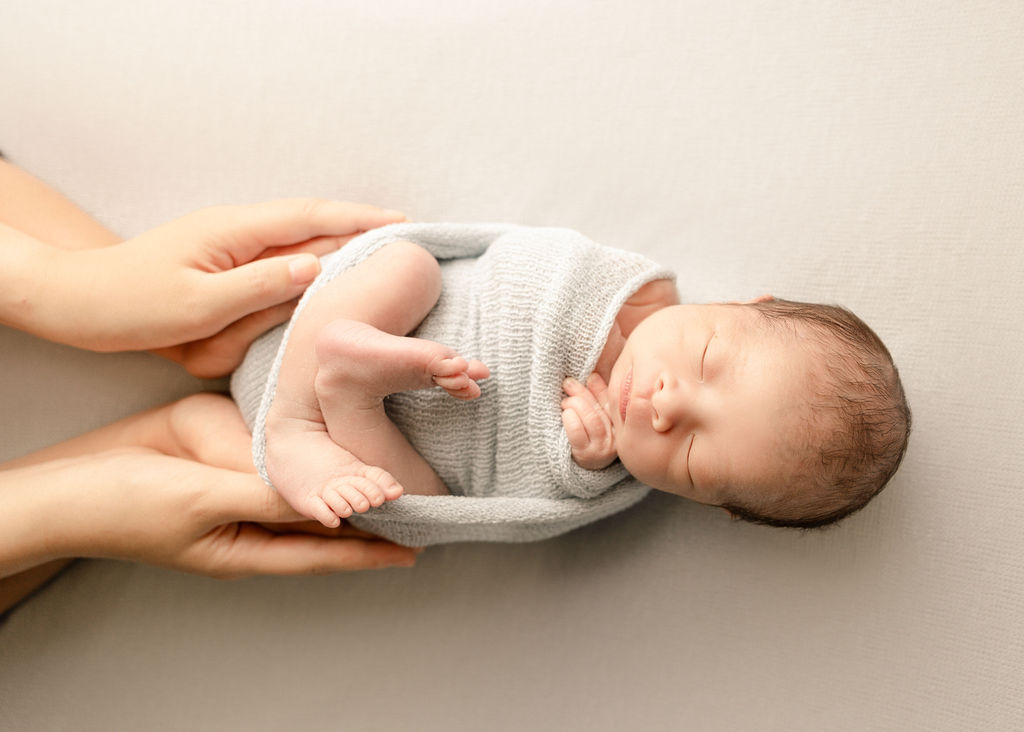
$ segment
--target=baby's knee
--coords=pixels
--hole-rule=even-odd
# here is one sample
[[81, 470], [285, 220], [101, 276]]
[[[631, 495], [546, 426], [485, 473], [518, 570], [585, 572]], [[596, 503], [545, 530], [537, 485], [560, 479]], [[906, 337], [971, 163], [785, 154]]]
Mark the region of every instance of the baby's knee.
[[389, 243], [375, 253], [373, 257], [381, 257], [395, 285], [412, 301], [422, 301], [431, 307], [440, 295], [441, 285], [441, 274], [439, 265], [435, 257], [422, 246], [413, 242], [403, 240]]

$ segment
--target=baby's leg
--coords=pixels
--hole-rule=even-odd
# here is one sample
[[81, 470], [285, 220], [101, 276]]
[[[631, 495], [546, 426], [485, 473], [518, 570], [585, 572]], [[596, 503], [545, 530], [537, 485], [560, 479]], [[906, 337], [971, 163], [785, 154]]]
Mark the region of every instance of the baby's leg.
[[[329, 324], [319, 334], [316, 345], [318, 371], [315, 386], [322, 408], [326, 410], [328, 405], [349, 411], [380, 402], [384, 397], [399, 392], [440, 386], [457, 399], [474, 399], [481, 393], [476, 381], [490, 375], [487, 367], [477, 360], [467, 360], [448, 347], [430, 340], [390, 334], [364, 322], [338, 319]], [[328, 429], [337, 420], [327, 416]]]
[[[396, 449], [409, 444], [384, 411], [383, 400], [389, 394], [439, 385], [456, 399], [475, 399], [481, 392], [476, 380], [489, 376], [488, 369], [478, 361], [467, 361], [449, 348], [433, 341], [390, 334], [365, 323], [349, 320], [331, 322], [319, 335], [316, 346], [318, 368], [315, 389], [327, 429], [333, 441], [371, 465], [384, 466], [401, 480], [408, 493], [443, 495], [449, 492], [432, 470], [423, 470], [426, 464], [415, 450]], [[373, 498], [355, 486], [336, 484], [326, 489], [321, 497], [337, 515], [347, 515], [352, 510], [364, 510], [361, 498]]]
[[439, 383], [470, 396], [477, 387], [464, 384], [487, 371], [462, 361], [441, 345], [400, 336], [414, 329], [435, 304], [440, 291], [440, 273], [435, 259], [420, 247], [405, 241], [388, 245], [334, 280], [313, 296], [294, 325], [283, 360], [275, 398], [267, 418], [267, 471], [274, 485], [299, 512], [332, 526], [341, 518], [398, 497], [403, 491], [431, 494], [448, 493], [440, 479], [383, 412], [382, 399], [387, 393]]

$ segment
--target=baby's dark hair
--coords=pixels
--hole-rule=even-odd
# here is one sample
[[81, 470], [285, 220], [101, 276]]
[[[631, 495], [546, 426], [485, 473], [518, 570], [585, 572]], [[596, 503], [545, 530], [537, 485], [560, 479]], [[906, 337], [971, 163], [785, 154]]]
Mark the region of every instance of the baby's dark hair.
[[896, 471], [906, 450], [911, 426], [911, 414], [898, 373], [887, 348], [870, 327], [850, 311], [842, 307], [774, 299], [751, 304], [769, 328], [788, 328], [825, 362], [814, 395], [809, 401], [804, 444], [799, 448], [801, 466], [792, 484], [779, 487], [776, 498], [756, 504], [732, 503], [723, 505], [738, 519], [772, 526], [810, 529], [830, 525], [860, 509], [879, 493]]

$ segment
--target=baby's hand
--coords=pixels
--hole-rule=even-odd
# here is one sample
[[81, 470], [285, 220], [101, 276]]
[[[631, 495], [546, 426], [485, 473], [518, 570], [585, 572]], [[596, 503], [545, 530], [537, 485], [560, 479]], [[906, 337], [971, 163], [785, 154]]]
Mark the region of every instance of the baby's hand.
[[561, 402], [563, 424], [570, 443], [573, 459], [583, 468], [594, 470], [605, 468], [613, 462], [617, 456], [611, 419], [603, 405], [607, 397], [607, 385], [599, 374], [592, 373], [585, 386], [575, 379], [569, 378], [563, 382], [563, 388], [568, 396]]

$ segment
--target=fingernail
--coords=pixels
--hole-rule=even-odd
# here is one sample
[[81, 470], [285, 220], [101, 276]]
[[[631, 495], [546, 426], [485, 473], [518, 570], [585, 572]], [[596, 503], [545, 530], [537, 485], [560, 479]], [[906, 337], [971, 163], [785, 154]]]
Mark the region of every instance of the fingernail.
[[319, 274], [320, 267], [318, 258], [314, 254], [305, 253], [296, 255], [289, 260], [289, 270], [294, 284], [305, 284], [310, 282]]
[[406, 216], [402, 211], [388, 209], [382, 212], [389, 218], [396, 219], [402, 221], [406, 220]]

